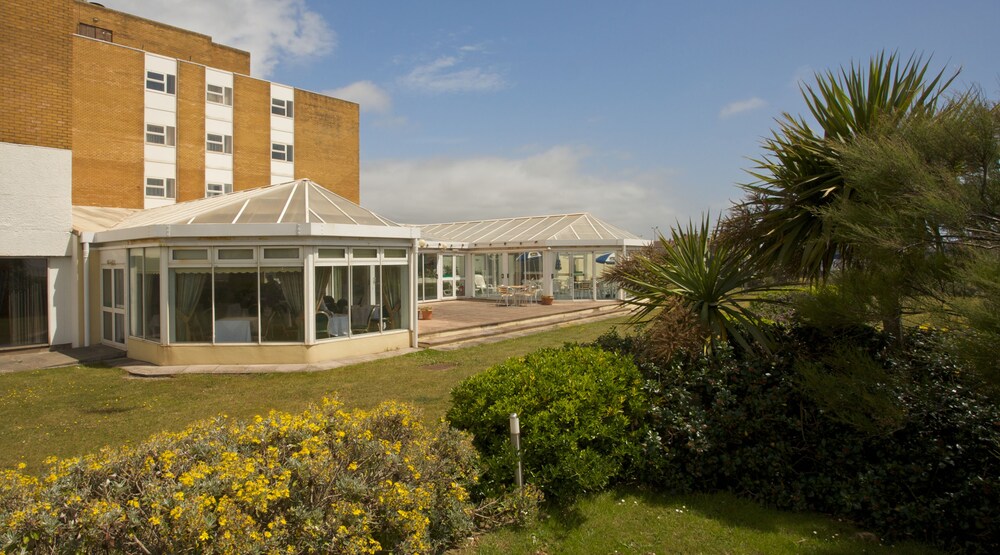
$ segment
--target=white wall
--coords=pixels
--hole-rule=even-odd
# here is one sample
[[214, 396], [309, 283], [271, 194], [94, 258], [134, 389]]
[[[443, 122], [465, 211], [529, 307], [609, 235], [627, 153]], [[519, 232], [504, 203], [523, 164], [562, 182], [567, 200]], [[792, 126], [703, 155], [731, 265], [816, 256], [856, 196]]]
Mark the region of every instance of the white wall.
[[0, 256], [12, 257], [67, 256], [71, 255], [72, 205], [72, 156], [70, 150], [6, 143], [0, 143]]
[[49, 341], [51, 345], [71, 344], [78, 347], [78, 337], [75, 331], [77, 324], [76, 313], [74, 309], [77, 289], [76, 274], [72, 258], [68, 257], [48, 258], [48, 273]]

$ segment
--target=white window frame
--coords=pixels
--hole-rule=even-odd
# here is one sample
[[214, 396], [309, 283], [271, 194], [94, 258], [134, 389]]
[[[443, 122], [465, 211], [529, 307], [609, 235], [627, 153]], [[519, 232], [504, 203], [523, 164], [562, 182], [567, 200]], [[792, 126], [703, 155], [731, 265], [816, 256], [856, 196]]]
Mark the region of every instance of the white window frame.
[[150, 123], [146, 123], [146, 143], [156, 145], [173, 147], [176, 143], [175, 133], [176, 134], [175, 127]]
[[233, 100], [233, 93], [232, 88], [221, 85], [207, 84], [206, 87], [206, 102], [228, 106], [232, 106]]
[[272, 160], [277, 160], [289, 162], [293, 162], [293, 145], [282, 143], [271, 142], [271, 156]]
[[232, 154], [232, 136], [214, 133], [206, 133], [206, 151], [210, 153], [225, 154]]
[[233, 192], [233, 185], [230, 183], [206, 183], [206, 197], [211, 197], [225, 195]]
[[176, 76], [166, 73], [146, 70], [146, 89], [172, 95], [176, 94]]
[[278, 116], [290, 118], [294, 118], [293, 100], [288, 100], [276, 98], [271, 98], [271, 113]]
[[146, 177], [145, 193], [145, 197], [176, 199], [176, 183], [174, 178]]

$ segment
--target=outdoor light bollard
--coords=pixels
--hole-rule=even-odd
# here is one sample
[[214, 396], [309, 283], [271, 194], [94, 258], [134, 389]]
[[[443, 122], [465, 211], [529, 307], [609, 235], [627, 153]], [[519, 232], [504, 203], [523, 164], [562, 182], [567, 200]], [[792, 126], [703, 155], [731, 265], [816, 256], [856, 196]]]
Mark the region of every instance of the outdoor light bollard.
[[510, 418], [510, 424], [511, 442], [517, 458], [517, 464], [515, 476], [516, 485], [518, 486], [519, 490], [523, 490], [523, 484], [522, 467], [520, 445], [520, 435], [518, 415], [515, 413], [511, 413]]

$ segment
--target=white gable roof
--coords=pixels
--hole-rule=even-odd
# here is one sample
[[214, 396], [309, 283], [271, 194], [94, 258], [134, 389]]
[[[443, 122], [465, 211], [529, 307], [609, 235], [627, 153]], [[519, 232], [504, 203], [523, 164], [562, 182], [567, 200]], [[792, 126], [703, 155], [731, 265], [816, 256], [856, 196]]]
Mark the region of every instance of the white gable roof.
[[640, 245], [648, 242], [634, 234], [599, 219], [588, 213], [568, 214], [420, 225], [421, 235], [429, 245], [440, 244], [453, 244], [467, 248], [496, 248], [502, 246], [540, 245], [577, 245], [581, 246]]

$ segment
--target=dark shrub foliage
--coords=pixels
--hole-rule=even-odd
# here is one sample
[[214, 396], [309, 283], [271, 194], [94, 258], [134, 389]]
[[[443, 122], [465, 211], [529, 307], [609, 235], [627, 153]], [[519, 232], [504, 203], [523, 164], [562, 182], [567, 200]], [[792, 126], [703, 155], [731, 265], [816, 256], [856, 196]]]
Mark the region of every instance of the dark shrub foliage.
[[[776, 349], [771, 356], [720, 349], [710, 357], [680, 353], [667, 360], [650, 359], [642, 339], [609, 334], [597, 341], [606, 349], [633, 354], [646, 382], [644, 389], [650, 403], [642, 456], [635, 463], [639, 479], [670, 490], [728, 490], [776, 507], [821, 511], [846, 516], [890, 539], [913, 538], [967, 551], [1000, 551], [1000, 410], [971, 387], [935, 332], [915, 332], [908, 339], [905, 353], [894, 348], [895, 343], [870, 328], [854, 327], [835, 331], [799, 327], [775, 329]], [[855, 359], [880, 368], [875, 379], [858, 387], [820, 391], [806, 383], [803, 360], [814, 376], [837, 372]], [[860, 418], [846, 413], [844, 399], [861, 400]]]
[[639, 434], [634, 427], [644, 411], [640, 374], [630, 359], [595, 347], [568, 346], [562, 349], [544, 349], [521, 358], [511, 359], [463, 382], [452, 391], [453, 405], [446, 417], [453, 426], [471, 432], [485, 468], [482, 484], [486, 492], [501, 492], [512, 484], [516, 464], [509, 440], [509, 414], [519, 414], [525, 481], [539, 486], [547, 497], [566, 499], [582, 493], [602, 490], [622, 474], [637, 453]]

